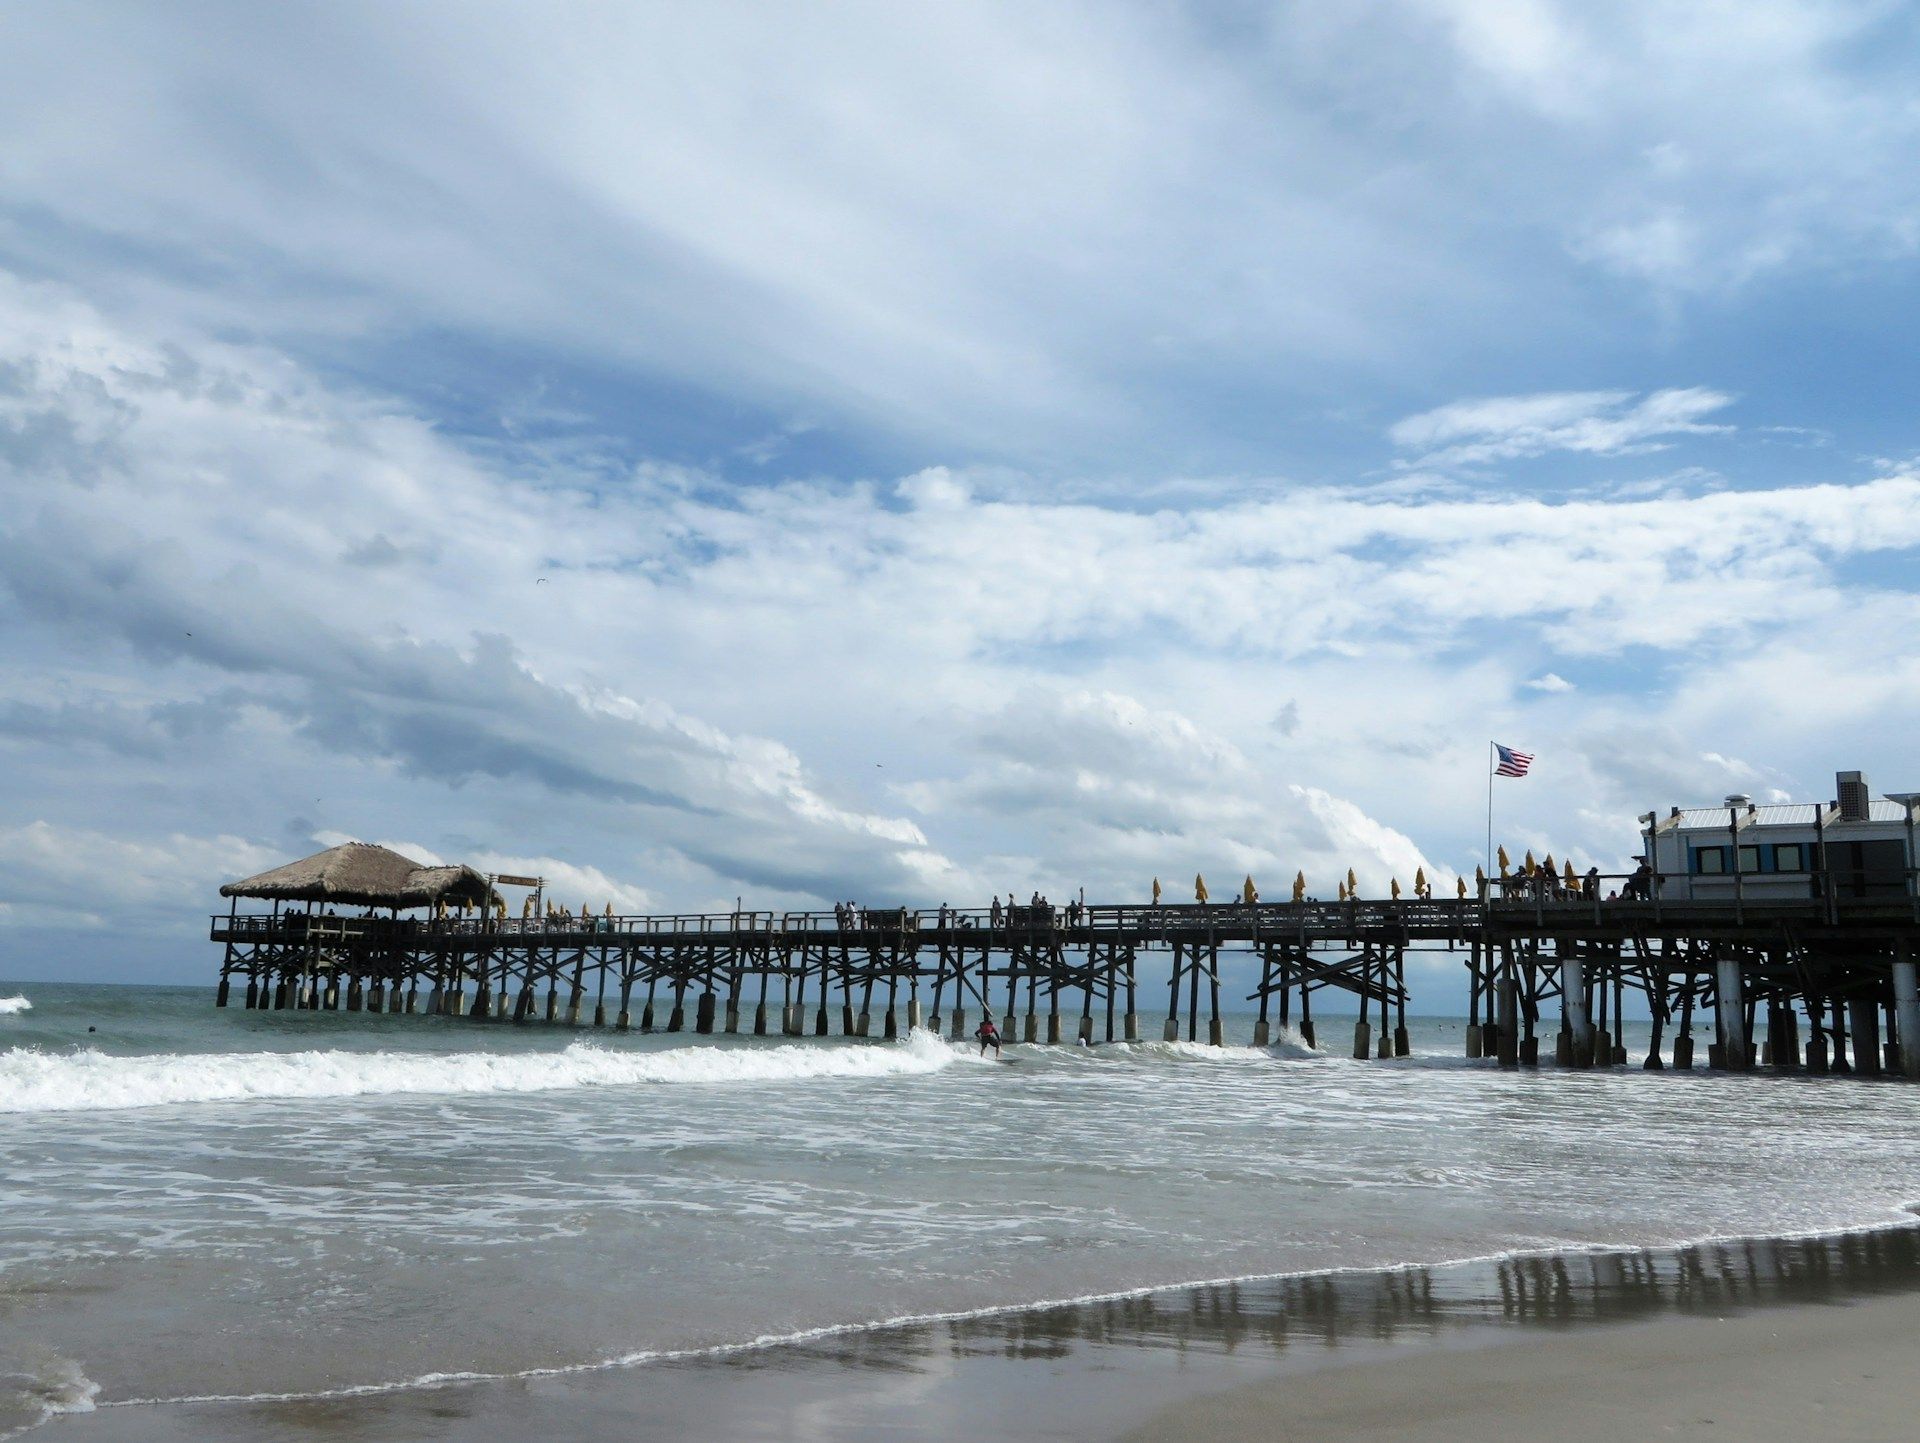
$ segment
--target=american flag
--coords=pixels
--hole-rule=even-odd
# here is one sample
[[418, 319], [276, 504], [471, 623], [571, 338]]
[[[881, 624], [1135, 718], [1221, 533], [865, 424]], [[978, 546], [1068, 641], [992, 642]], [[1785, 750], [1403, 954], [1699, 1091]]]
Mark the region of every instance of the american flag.
[[1533, 754], [1521, 752], [1497, 743], [1492, 743], [1498, 759], [1493, 773], [1498, 776], [1519, 778], [1525, 776], [1534, 758]]

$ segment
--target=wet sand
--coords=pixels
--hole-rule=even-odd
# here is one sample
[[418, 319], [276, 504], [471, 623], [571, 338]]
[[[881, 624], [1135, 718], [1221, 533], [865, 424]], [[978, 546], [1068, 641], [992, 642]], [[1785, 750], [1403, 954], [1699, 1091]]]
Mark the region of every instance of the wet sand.
[[601, 1369], [320, 1398], [114, 1406], [57, 1420], [44, 1436], [65, 1440], [390, 1439], [506, 1440], [1008, 1438], [1466, 1439], [1628, 1428], [1655, 1436], [1905, 1438], [1919, 1433], [1909, 1361], [1920, 1320], [1920, 1227], [1906, 1226], [1817, 1238], [1745, 1241], [1678, 1249], [1542, 1255], [1479, 1263], [1222, 1283], [982, 1316], [858, 1329], [786, 1344]]
[[1258, 1439], [1276, 1443], [1386, 1443], [1390, 1440], [1460, 1443], [1528, 1436], [1648, 1437], [1794, 1443], [1814, 1437], [1836, 1443], [1892, 1443], [1920, 1436], [1920, 1374], [1914, 1369], [1920, 1333], [1920, 1294], [1834, 1306], [1813, 1304], [1573, 1332], [1465, 1352], [1439, 1350], [1391, 1362], [1340, 1366], [1187, 1400], [1123, 1435], [1132, 1442]]

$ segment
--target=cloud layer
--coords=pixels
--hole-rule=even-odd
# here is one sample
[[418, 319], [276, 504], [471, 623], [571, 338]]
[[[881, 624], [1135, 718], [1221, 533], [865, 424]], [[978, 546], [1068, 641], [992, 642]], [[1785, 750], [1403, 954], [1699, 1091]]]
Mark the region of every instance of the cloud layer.
[[0, 18], [0, 975], [45, 957], [51, 918], [88, 919], [81, 971], [199, 976], [195, 930], [219, 880], [350, 834], [552, 877], [565, 903], [669, 908], [982, 899], [1006, 891], [1142, 897], [1155, 877], [1285, 885], [1471, 872], [1481, 843], [1489, 737], [1537, 752], [1535, 774], [1496, 793], [1503, 837], [1610, 868], [1631, 852], [1634, 812], [1740, 790], [1824, 796], [1835, 767], [1861, 765], [1898, 787], [1920, 671], [1907, 657], [1920, 503], [1910, 411], [1906, 273], [1919, 240], [1912, 18], [1875, 4], [1663, 7], [1408, 0], [1357, 9], [1094, 6], [1061, 2], [956, 9], [570, 6], [204, 8], [190, 32], [145, 6], [14, 7]]

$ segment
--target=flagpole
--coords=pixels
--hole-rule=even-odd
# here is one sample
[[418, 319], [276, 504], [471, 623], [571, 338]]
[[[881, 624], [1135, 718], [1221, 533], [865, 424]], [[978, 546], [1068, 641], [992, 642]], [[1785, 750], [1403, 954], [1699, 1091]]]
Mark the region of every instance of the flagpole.
[[1493, 875], [1492, 832], [1493, 798], [1493, 783], [1495, 771], [1495, 759], [1494, 744], [1489, 741], [1489, 764], [1487, 776], [1488, 789], [1485, 861], [1482, 874], [1490, 879]]

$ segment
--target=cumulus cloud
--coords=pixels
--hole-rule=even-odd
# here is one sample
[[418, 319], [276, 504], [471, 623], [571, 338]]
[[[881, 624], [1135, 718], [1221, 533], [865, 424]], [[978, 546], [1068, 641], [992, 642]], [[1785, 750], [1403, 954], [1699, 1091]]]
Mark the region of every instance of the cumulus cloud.
[[38, 819], [0, 830], [0, 868], [14, 920], [24, 920], [29, 908], [34, 918], [54, 923], [64, 912], [90, 915], [133, 910], [176, 926], [187, 917], [196, 922], [216, 904], [218, 884], [265, 869], [276, 860], [267, 848], [236, 835], [196, 836], [177, 832], [146, 837], [86, 830]]
[[1412, 467], [1437, 468], [1480, 465], [1560, 451], [1605, 456], [1664, 449], [1677, 437], [1730, 432], [1732, 427], [1703, 420], [1733, 403], [1733, 396], [1697, 387], [1657, 391], [1636, 399], [1633, 393], [1613, 391], [1550, 393], [1459, 401], [1409, 417], [1390, 427], [1389, 436], [1398, 447], [1421, 453], [1402, 464]]

